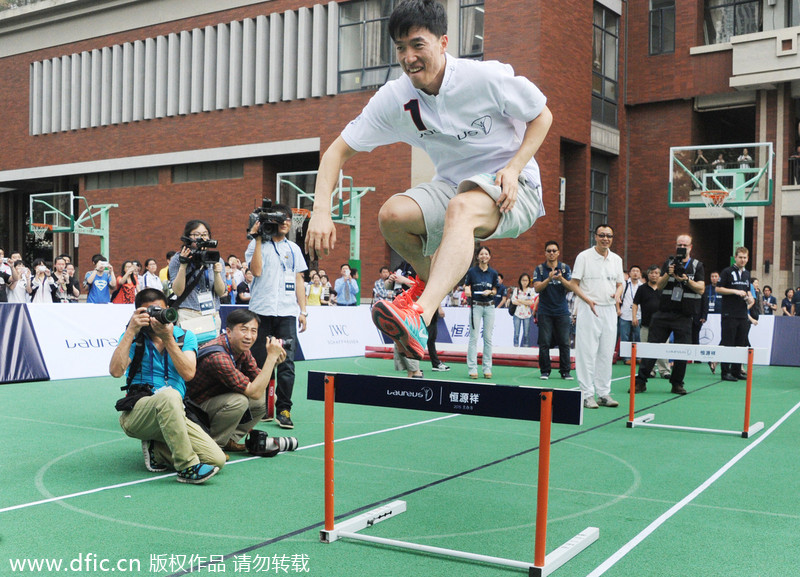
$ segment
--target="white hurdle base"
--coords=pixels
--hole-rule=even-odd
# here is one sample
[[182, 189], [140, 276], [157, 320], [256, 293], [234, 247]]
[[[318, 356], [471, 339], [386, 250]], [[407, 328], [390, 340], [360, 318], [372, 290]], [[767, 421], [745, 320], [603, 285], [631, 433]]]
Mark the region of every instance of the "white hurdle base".
[[751, 425], [747, 431], [741, 431], [717, 429], [694, 427], [674, 425], [659, 424], [651, 422], [656, 418], [652, 412], [644, 415], [637, 417], [627, 423], [628, 428], [640, 427], [682, 430], [709, 433], [731, 435], [747, 438], [754, 435], [764, 428], [764, 422], [757, 422]]
[[345, 538], [453, 557], [527, 570], [530, 577], [546, 577], [597, 540], [599, 536], [599, 528], [590, 527], [548, 555], [546, 555], [544, 567], [537, 567], [533, 563], [485, 555], [373, 536], [360, 534], [359, 531], [406, 511], [406, 501], [398, 500], [335, 525], [333, 530], [320, 530], [320, 541], [328, 543]]

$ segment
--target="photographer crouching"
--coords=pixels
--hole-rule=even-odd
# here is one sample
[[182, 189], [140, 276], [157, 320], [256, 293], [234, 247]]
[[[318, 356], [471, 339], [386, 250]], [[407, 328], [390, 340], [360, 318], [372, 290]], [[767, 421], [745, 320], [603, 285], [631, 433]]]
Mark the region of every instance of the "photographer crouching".
[[165, 295], [157, 289], [147, 288], [137, 294], [135, 300], [136, 309], [119, 341], [110, 361], [109, 373], [117, 378], [127, 373], [126, 386], [122, 387], [127, 395], [116, 403], [121, 427], [126, 435], [141, 440], [145, 466], [150, 472], [164, 472], [170, 464], [178, 472], [177, 481], [185, 483], [200, 484], [216, 474], [225, 463], [225, 455], [203, 428], [188, 418], [184, 409], [185, 383], [194, 377], [196, 368], [197, 339], [193, 333], [174, 326], [177, 316], [174, 309], [168, 309]]
[[170, 303], [171, 307], [178, 309], [180, 327], [196, 334], [199, 344], [214, 339], [219, 335], [221, 324], [219, 312], [220, 298], [227, 292], [224, 277], [224, 263], [218, 251], [208, 250], [217, 247], [217, 241], [212, 239], [209, 226], [203, 220], [191, 220], [186, 223], [181, 239], [184, 244], [180, 251], [173, 256], [169, 264], [169, 275], [176, 300]]
[[[257, 338], [259, 324], [258, 317], [254, 312], [239, 307], [227, 316], [225, 330], [218, 338], [199, 348], [195, 377], [187, 383], [187, 396], [208, 415], [210, 435], [223, 451], [240, 452], [251, 449], [256, 436], [265, 437], [265, 445], [272, 449], [260, 456], [273, 456], [281, 451], [297, 449], [297, 440], [291, 437], [266, 438], [266, 433], [252, 430], [266, 413], [266, 390], [275, 366], [279, 365], [285, 358], [285, 352], [279, 339], [269, 338], [266, 344], [268, 356], [260, 369], [250, 351]], [[239, 443], [250, 433], [247, 443]]]
[[[675, 344], [692, 344], [692, 327], [694, 318], [699, 315], [702, 297], [705, 288], [703, 263], [691, 257], [692, 239], [690, 235], [681, 235], [677, 237], [675, 255], [669, 257], [662, 268], [663, 272], [658, 281], [657, 288], [661, 293], [658, 312], [654, 313], [651, 319], [648, 337], [649, 343], [666, 343], [672, 332]], [[674, 360], [670, 378], [671, 392], [678, 395], [685, 395], [684, 380], [687, 360]], [[635, 393], [645, 392], [647, 379], [658, 359], [642, 359], [635, 381]]]
[[305, 290], [303, 272], [308, 269], [300, 247], [286, 238], [291, 229], [292, 211], [285, 205], [272, 206], [270, 200], [264, 199], [262, 206], [249, 216], [248, 230], [250, 241], [245, 256], [254, 277], [248, 309], [257, 314], [260, 322], [257, 339], [252, 348], [252, 353], [259, 366], [263, 366], [267, 358], [267, 337], [271, 336], [282, 339], [287, 359], [277, 367], [275, 413], [280, 428], [290, 429], [294, 426], [291, 419], [292, 397], [295, 376], [294, 363], [297, 335], [296, 324], [300, 325], [300, 332], [305, 331], [307, 318]]

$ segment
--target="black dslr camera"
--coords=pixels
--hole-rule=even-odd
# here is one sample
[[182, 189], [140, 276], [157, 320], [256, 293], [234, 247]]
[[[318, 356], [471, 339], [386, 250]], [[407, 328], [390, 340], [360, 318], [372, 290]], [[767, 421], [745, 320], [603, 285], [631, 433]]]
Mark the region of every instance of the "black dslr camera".
[[199, 268], [209, 264], [212, 265], [220, 261], [220, 253], [217, 251], [206, 250], [209, 248], [216, 248], [219, 241], [211, 239], [193, 239], [182, 235], [181, 239], [185, 247], [190, 249], [191, 253], [188, 257], [179, 257], [180, 262], [192, 263]]
[[684, 275], [686, 271], [683, 262], [687, 255], [687, 251], [686, 247], [676, 247], [676, 255], [668, 257], [668, 266], [670, 265], [674, 266], [674, 276], [679, 277]]
[[152, 305], [146, 309], [147, 314], [158, 321], [159, 323], [164, 324], [176, 323], [178, 319], [178, 313], [177, 309], [171, 308], [164, 308]]
[[[250, 241], [255, 237], [259, 236], [263, 239], [267, 239], [277, 234], [279, 226], [286, 220], [286, 215], [281, 211], [272, 209], [272, 203], [270, 199], [263, 198], [261, 207], [257, 207], [249, 216], [247, 231], [247, 237]], [[249, 233], [256, 222], [260, 223], [260, 227], [255, 235]]]

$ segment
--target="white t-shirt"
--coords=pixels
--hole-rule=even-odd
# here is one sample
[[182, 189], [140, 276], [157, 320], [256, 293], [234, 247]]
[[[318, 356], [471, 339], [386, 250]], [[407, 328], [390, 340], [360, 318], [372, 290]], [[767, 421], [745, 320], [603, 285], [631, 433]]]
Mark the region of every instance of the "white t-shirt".
[[[632, 321], [632, 307], [634, 298], [639, 287], [644, 284], [641, 280], [635, 284], [630, 279], [624, 283], [620, 313], [620, 319], [627, 321]], [[637, 319], [641, 320], [641, 307], [638, 308], [637, 315]]]
[[256, 249], [256, 242], [261, 243], [262, 265], [262, 274], [254, 278], [251, 288], [251, 298], [248, 304], [248, 309], [259, 315], [266, 316], [289, 316], [298, 317], [300, 310], [295, 290], [297, 281], [297, 273], [301, 273], [307, 270], [306, 262], [299, 246], [293, 242], [285, 239], [277, 243], [271, 240], [262, 243], [260, 238], [251, 240], [247, 248], [245, 256], [247, 262], [252, 262], [252, 257]]
[[[504, 167], [519, 149], [527, 123], [539, 116], [546, 104], [546, 98], [534, 84], [524, 77], [515, 76], [511, 66], [494, 61], [489, 62], [453, 58], [447, 54], [444, 78], [438, 95], [429, 95], [415, 88], [406, 75], [387, 83], [374, 95], [358, 117], [349, 123], [342, 133], [344, 141], [356, 151], [370, 151], [378, 146], [401, 142], [424, 149], [436, 168], [435, 180], [448, 182], [455, 187], [463, 179], [482, 173], [493, 174]], [[532, 186], [541, 185], [538, 165], [533, 157], [522, 171]]]
[[609, 250], [606, 256], [600, 255], [593, 246], [581, 252], [577, 257], [572, 272], [572, 278], [580, 280], [580, 287], [589, 299], [593, 301], [599, 306], [608, 306], [615, 305], [614, 295], [617, 283], [624, 283], [622, 260], [617, 254]]
[[9, 303], [25, 303], [29, 302], [29, 296], [27, 292], [27, 286], [29, 279], [23, 274], [15, 285], [13, 289], [8, 289], [7, 295]]

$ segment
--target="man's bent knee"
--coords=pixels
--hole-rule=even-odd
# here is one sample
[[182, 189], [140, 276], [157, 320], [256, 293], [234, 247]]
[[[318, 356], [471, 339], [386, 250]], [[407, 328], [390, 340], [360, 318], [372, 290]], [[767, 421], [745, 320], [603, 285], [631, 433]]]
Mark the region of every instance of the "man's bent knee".
[[406, 232], [419, 235], [425, 234], [425, 228], [424, 219], [421, 208], [414, 200], [409, 197], [400, 195], [390, 197], [381, 207], [378, 215], [380, 227], [382, 231], [391, 228], [399, 228]]

